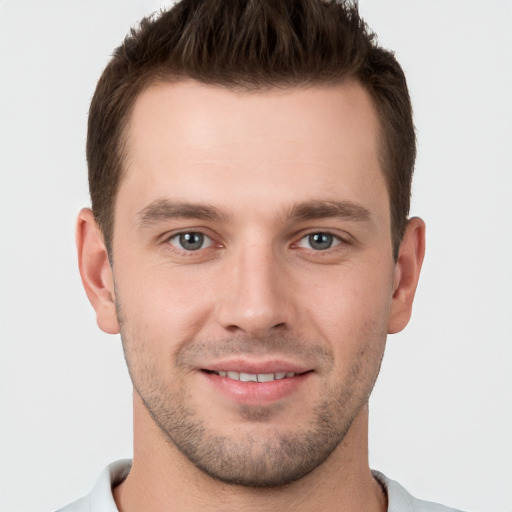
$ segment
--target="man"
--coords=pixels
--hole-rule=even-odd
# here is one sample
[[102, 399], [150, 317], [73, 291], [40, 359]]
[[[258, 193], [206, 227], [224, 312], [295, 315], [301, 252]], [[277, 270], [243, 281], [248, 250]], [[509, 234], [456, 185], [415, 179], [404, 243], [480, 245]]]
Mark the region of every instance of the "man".
[[92, 208], [79, 214], [77, 233], [80, 273], [102, 331], [120, 334], [134, 390], [134, 459], [109, 466], [90, 495], [63, 511], [258, 510], [385, 511], [450, 509], [413, 499], [400, 485], [369, 469], [367, 453], [368, 399], [378, 374], [387, 334], [403, 330], [409, 319], [424, 252], [424, 222], [417, 218], [408, 219], [410, 188], [415, 156], [415, 139], [410, 102], [403, 72], [391, 53], [379, 48], [352, 5], [317, 0], [269, 1], [184, 0], [158, 18], [143, 21], [117, 51], [101, 77], [90, 109], [87, 151]]

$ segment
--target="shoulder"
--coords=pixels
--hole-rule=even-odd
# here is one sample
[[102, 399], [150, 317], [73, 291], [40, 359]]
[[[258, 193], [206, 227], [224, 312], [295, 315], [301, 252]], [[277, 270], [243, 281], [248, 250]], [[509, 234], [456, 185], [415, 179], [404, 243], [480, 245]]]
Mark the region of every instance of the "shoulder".
[[377, 479], [386, 490], [388, 497], [388, 512], [461, 512], [461, 511], [437, 503], [425, 501], [415, 498], [397, 482], [390, 479], [378, 471], [372, 471], [373, 476]]
[[118, 512], [112, 493], [112, 488], [124, 480], [128, 474], [131, 468], [131, 460], [118, 460], [105, 468], [100, 475], [92, 491], [87, 495], [57, 511], [58, 512]]

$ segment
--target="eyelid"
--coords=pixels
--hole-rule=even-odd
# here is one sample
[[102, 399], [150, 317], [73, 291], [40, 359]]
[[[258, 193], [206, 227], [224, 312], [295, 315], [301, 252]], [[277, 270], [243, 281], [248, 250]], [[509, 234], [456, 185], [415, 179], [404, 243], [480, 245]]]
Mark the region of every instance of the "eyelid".
[[[316, 252], [322, 252], [327, 251], [342, 244], [347, 243], [342, 237], [328, 230], [313, 230], [303, 235], [299, 239], [294, 245], [301, 248], [313, 250]], [[306, 247], [301, 243], [305, 241], [307, 242], [310, 236], [314, 235], [317, 234], [324, 234], [333, 237], [333, 244], [328, 248], [321, 251], [310, 247]]]
[[[173, 230], [175, 231], [170, 231], [159, 237], [158, 243], [170, 250], [181, 255], [191, 256], [200, 254], [209, 249], [219, 247], [219, 248], [223, 247], [223, 243], [219, 239], [217, 235], [209, 229], [201, 226], [199, 227], [194, 226]], [[180, 246], [179, 241], [180, 235], [187, 234], [199, 234], [203, 236], [205, 242], [208, 242], [208, 244], [196, 250], [188, 250]], [[171, 242], [176, 241], [176, 244]]]
[[[193, 231], [189, 230], [187, 231], [183, 231], [179, 233], [172, 234], [167, 240], [167, 244], [168, 243], [179, 250], [186, 252], [197, 252], [203, 249], [205, 249], [213, 245], [213, 241], [211, 237], [199, 231]], [[185, 234], [198, 234], [202, 236], [204, 245], [198, 249], [194, 250], [188, 250], [183, 247], [179, 245], [179, 238]], [[172, 243], [176, 240], [176, 244]]]
[[[202, 227], [193, 227], [180, 229], [164, 235], [160, 238], [162, 243], [171, 247], [181, 252], [190, 254], [200, 252], [213, 246], [222, 247], [225, 245], [220, 241], [218, 241], [218, 237], [211, 234], [209, 229]], [[296, 241], [292, 243], [291, 248], [302, 248], [307, 250], [311, 250], [315, 252], [326, 252], [341, 245], [352, 245], [354, 241], [350, 234], [344, 232], [341, 234], [336, 230], [328, 228], [321, 229], [318, 228], [305, 230], [298, 234], [294, 237]], [[208, 243], [207, 245], [196, 250], [188, 250], [179, 246], [179, 243], [170, 243], [174, 240], [178, 240], [179, 235], [196, 233], [201, 234]], [[315, 234], [327, 234], [331, 236], [335, 239], [335, 243], [330, 247], [322, 251], [307, 247], [302, 246], [301, 242], [305, 240], [310, 236]]]

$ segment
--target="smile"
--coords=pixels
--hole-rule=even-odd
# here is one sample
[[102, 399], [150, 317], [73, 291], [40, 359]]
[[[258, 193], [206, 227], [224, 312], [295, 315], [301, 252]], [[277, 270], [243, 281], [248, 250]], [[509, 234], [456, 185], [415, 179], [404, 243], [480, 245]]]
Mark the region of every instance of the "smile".
[[269, 382], [282, 379], [296, 377], [294, 376], [299, 375], [295, 372], [287, 372], [265, 373], [254, 374], [234, 371], [212, 371], [211, 373], [233, 380], [244, 382]]
[[[269, 364], [253, 365], [246, 363], [231, 363], [221, 363], [215, 368], [203, 368], [200, 373], [205, 377], [210, 386], [228, 399], [230, 403], [261, 406], [267, 404], [271, 404], [283, 399], [299, 391], [314, 373], [313, 369], [304, 369], [288, 363], [282, 364]], [[231, 367], [231, 369], [222, 369]], [[264, 366], [259, 368], [256, 366]]]

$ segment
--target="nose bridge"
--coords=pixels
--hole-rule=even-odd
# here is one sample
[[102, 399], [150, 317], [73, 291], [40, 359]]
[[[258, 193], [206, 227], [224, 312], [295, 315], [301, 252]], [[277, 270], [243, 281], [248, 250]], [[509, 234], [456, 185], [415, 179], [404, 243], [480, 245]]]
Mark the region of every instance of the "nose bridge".
[[219, 320], [223, 327], [231, 331], [242, 331], [254, 337], [261, 337], [278, 328], [283, 329], [289, 327], [292, 320], [292, 307], [286, 286], [287, 276], [282, 259], [275, 252], [271, 243], [267, 242], [255, 242], [239, 247], [231, 254], [226, 263], [230, 268], [229, 279], [225, 287], [219, 307]]

